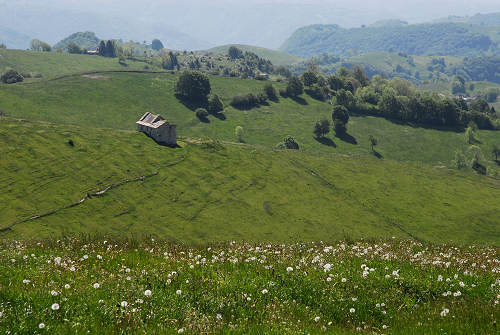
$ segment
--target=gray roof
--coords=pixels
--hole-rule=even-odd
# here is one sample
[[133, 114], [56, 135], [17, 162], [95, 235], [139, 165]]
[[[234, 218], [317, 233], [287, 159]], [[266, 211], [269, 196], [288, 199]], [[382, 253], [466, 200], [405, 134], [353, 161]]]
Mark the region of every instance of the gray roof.
[[169, 122], [166, 120], [160, 115], [156, 115], [149, 112], [147, 112], [135, 123], [138, 124], [152, 128], [158, 128], [166, 124], [169, 125]]

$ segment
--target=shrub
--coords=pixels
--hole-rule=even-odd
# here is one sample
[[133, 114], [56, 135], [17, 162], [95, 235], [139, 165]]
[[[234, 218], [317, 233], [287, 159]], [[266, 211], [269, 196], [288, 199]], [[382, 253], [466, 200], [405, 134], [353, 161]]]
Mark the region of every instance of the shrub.
[[19, 74], [16, 70], [12, 69], [10, 69], [6, 71], [0, 78], [1, 81], [6, 84], [11, 84], [19, 82], [21, 82], [24, 80], [23, 76]]
[[197, 117], [201, 120], [207, 120], [207, 118], [209, 114], [207, 110], [203, 108], [197, 108], [195, 112]]
[[208, 111], [213, 114], [216, 114], [223, 111], [224, 110], [224, 106], [222, 101], [219, 97], [218, 95], [214, 94], [209, 97], [208, 106]]
[[189, 101], [205, 101], [207, 97], [211, 90], [210, 82], [208, 77], [204, 74], [200, 72], [196, 71], [184, 71], [180, 76], [177, 81], [175, 86], [175, 90], [176, 94], [180, 96]]
[[332, 115], [332, 119], [334, 124], [335, 130], [338, 136], [339, 135], [344, 134], [346, 131], [346, 126], [348, 122], [349, 118], [349, 114], [347, 108], [341, 105], [335, 105], [333, 109]]
[[330, 123], [327, 119], [323, 119], [315, 123], [314, 131], [313, 132], [316, 138], [319, 138], [323, 137], [330, 132]]
[[239, 143], [243, 142], [244, 131], [243, 127], [239, 126], [238, 125], [235, 129], [235, 135]]
[[279, 89], [279, 92], [280, 96], [284, 97], [284, 98], [288, 97], [288, 95], [286, 89]]
[[287, 136], [284, 140], [284, 144], [286, 149], [292, 149], [297, 150], [299, 149], [299, 145], [292, 136]]
[[455, 157], [453, 161], [454, 165], [460, 170], [461, 169], [467, 168], [467, 161], [466, 157], [463, 152], [459, 151], [456, 151], [455, 153]]
[[266, 102], [267, 96], [263, 93], [259, 93], [257, 96], [251, 93], [244, 95], [238, 95], [233, 97], [230, 104], [234, 107], [237, 108], [252, 108], [257, 106]]
[[303, 93], [303, 85], [299, 78], [295, 77], [290, 77], [292, 78], [289, 78], [286, 90], [288, 96], [295, 97]]
[[272, 84], [270, 83], [266, 83], [264, 87], [264, 92], [269, 100], [276, 100], [278, 99], [277, 95], [276, 90]]

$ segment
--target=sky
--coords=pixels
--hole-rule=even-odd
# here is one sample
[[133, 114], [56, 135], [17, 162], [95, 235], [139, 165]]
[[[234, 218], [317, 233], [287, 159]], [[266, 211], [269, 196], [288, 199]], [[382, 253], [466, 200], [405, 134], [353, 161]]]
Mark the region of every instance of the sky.
[[88, 30], [96, 32], [100, 38], [117, 38], [139, 40], [165, 39], [170, 47], [182, 49], [196, 49], [225, 44], [239, 43], [256, 45], [276, 49], [297, 29], [303, 26], [313, 24], [336, 24], [347, 28], [368, 25], [382, 19], [400, 19], [413, 23], [427, 22], [452, 15], [463, 16], [483, 13], [500, 12], [500, 0], [301, 0], [0, 0], [0, 28], [10, 28], [29, 36], [39, 38], [52, 44], [74, 32]]

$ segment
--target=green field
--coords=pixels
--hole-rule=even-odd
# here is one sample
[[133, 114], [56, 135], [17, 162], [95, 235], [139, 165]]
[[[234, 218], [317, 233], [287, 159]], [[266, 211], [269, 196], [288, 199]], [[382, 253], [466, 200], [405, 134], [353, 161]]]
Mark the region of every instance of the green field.
[[[117, 70], [144, 70], [144, 66], [149, 64], [142, 62], [127, 60], [126, 65], [122, 65], [118, 62], [118, 58], [109, 58], [94, 56], [52, 52], [41, 52], [17, 50], [0, 49], [0, 73], [9, 68], [14, 68], [19, 72], [24, 74], [41, 75], [41, 79], [52, 78], [77, 73], [82, 73], [94, 71]], [[41, 80], [38, 78], [27, 78], [27, 81]]]
[[[500, 195], [500, 184], [497, 180], [425, 165], [342, 155], [287, 151], [276, 151], [263, 147], [225, 143], [219, 144], [202, 144], [184, 143], [182, 149], [163, 148], [139, 132], [53, 124], [2, 118], [0, 124], [0, 168], [3, 172], [0, 182], [0, 219], [3, 238], [38, 238], [64, 234], [101, 234], [119, 236], [142, 236], [148, 234], [171, 240], [192, 243], [235, 240], [288, 242], [294, 241], [336, 240], [341, 238], [386, 237], [414, 238], [422, 241], [491, 244], [500, 243], [497, 200]], [[80, 205], [72, 208], [62, 209], [113, 184], [135, 179], [142, 176], [151, 176], [116, 187], [101, 196], [92, 196]], [[24, 222], [19, 221], [59, 210], [52, 215]], [[74, 148], [67, 143], [70, 138], [74, 143]]]
[[[436, 166], [451, 166], [456, 151], [468, 149], [462, 132], [440, 131], [412, 125], [400, 125], [381, 118], [369, 117], [351, 117], [347, 130], [358, 144], [353, 144], [330, 135], [330, 140], [323, 144], [314, 139], [312, 132], [314, 123], [323, 117], [331, 119], [331, 105], [304, 96], [304, 102], [299, 103], [291, 99], [280, 98], [280, 102], [270, 102], [269, 106], [243, 111], [228, 106], [232, 95], [261, 92], [264, 83], [259, 81], [211, 76], [212, 91], [222, 97], [226, 105], [225, 120], [210, 117], [210, 123], [200, 122], [193, 112], [181, 103], [172, 93], [177, 74], [104, 73], [105, 79], [93, 79], [77, 76], [55, 81], [6, 86], [0, 86], [0, 110], [13, 117], [92, 127], [100, 127], [127, 130], [135, 130], [135, 121], [147, 111], [158, 113], [178, 125], [178, 134], [187, 137], [212, 138], [231, 141], [235, 140], [234, 129], [239, 125], [245, 129], [244, 141], [249, 144], [273, 147], [287, 135], [292, 135], [304, 150], [327, 153], [344, 153], [353, 156], [371, 155], [368, 138], [371, 133], [380, 141], [377, 150], [387, 159], [425, 163]], [[478, 131], [486, 164], [495, 172], [498, 167], [492, 160], [491, 149], [494, 144], [500, 144], [500, 132], [490, 131]], [[275, 83], [278, 89], [285, 84]]]
[[243, 51], [253, 52], [260, 57], [271, 61], [275, 65], [290, 65], [302, 61], [303, 59], [280, 51], [268, 49], [260, 47], [245, 45], [236, 44], [234, 45], [226, 45], [212, 48], [208, 50], [203, 51], [203, 53], [228, 54], [229, 47], [234, 46]]
[[493, 260], [498, 259], [498, 248], [481, 248], [429, 247], [410, 241], [385, 240], [359, 243], [340, 242], [335, 244], [314, 243], [287, 245], [249, 244], [213, 245], [209, 247], [189, 248], [151, 240], [143, 242], [132, 241], [64, 239], [39, 243], [1, 243], [0, 252], [0, 333], [58, 334], [179, 334], [480, 334], [496, 334], [500, 312], [498, 305], [498, 274]]

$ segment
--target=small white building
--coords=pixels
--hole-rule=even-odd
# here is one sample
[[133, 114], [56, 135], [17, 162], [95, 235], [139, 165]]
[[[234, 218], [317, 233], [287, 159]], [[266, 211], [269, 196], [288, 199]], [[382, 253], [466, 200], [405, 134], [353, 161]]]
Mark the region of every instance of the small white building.
[[145, 133], [150, 137], [154, 139], [157, 143], [164, 144], [170, 146], [177, 146], [176, 125], [171, 124], [160, 115], [155, 115], [151, 113], [147, 112], [136, 122], [138, 131]]

